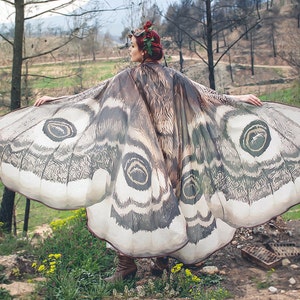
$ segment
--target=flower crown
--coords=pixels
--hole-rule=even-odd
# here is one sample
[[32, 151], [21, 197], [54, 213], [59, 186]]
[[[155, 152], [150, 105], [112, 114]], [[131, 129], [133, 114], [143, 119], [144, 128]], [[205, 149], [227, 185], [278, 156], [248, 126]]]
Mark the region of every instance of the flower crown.
[[161, 48], [161, 47], [160, 43], [154, 43], [155, 40], [152, 27], [152, 23], [151, 21], [147, 21], [143, 27], [144, 30], [139, 30], [133, 31], [131, 32], [133, 36], [138, 37], [140, 37], [141, 36], [145, 38], [143, 39], [144, 45], [143, 50], [146, 50], [149, 55], [152, 56], [153, 53], [152, 48], [155, 47]]
[[154, 38], [152, 34], [152, 23], [149, 21], [148, 20], [144, 26], [145, 36], [143, 42], [144, 40], [144, 48], [151, 57], [152, 54], [152, 43], [154, 40]]

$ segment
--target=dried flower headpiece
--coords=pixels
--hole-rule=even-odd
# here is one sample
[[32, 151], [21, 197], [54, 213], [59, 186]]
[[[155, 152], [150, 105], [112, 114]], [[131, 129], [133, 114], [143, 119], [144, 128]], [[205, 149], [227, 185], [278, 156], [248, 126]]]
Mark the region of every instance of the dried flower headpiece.
[[154, 38], [152, 34], [152, 23], [149, 21], [148, 20], [144, 26], [145, 37], [144, 38], [144, 50], [146, 50], [151, 57], [152, 55], [152, 42], [154, 42]]
[[152, 23], [151, 21], [147, 21], [144, 26], [143, 29], [145, 30], [141, 30], [131, 31], [132, 35], [132, 36], [139, 37], [141, 36], [145, 38], [143, 39], [144, 45], [143, 50], [146, 50], [149, 55], [152, 56], [153, 52], [153, 47], [162, 48], [160, 43], [155, 43], [154, 32], [152, 28]]

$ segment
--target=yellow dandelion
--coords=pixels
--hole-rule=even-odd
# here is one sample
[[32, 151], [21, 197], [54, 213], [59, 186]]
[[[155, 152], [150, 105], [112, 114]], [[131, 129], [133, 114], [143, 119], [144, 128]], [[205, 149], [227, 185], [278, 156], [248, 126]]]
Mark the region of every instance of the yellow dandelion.
[[190, 270], [188, 269], [185, 270], [185, 274], [188, 278], [189, 277], [193, 276]]
[[202, 280], [201, 279], [195, 275], [192, 277], [192, 281], [198, 283]]
[[183, 263], [178, 263], [180, 264], [176, 264], [171, 270], [171, 273], [178, 273], [181, 269], [183, 265]]
[[42, 272], [46, 269], [45, 264], [44, 266], [43, 264], [39, 266], [38, 271], [38, 272]]

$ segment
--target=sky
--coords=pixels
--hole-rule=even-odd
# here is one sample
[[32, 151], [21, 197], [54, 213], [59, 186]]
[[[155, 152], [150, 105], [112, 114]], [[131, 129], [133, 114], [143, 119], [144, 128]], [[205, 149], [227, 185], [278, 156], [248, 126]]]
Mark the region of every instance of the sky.
[[[115, 36], [120, 36], [122, 31], [124, 27], [132, 25], [137, 21], [134, 13], [132, 18], [129, 13], [136, 10], [141, 12], [142, 5], [138, 5], [143, 1], [141, 0], [76, 0], [74, 4], [63, 9], [61, 11], [65, 13], [73, 10], [79, 7], [84, 5], [90, 1], [95, 1], [99, 3], [103, 3], [103, 8], [114, 9], [118, 8], [118, 10], [109, 12], [105, 12], [101, 13], [101, 31], [104, 33], [109, 32]], [[14, 23], [14, 8], [10, 5], [6, 3], [2, 0], [0, 0], [0, 23]], [[27, 17], [31, 15], [36, 15], [36, 13], [47, 9], [48, 10], [51, 4], [51, 0], [50, 2], [43, 4], [34, 6], [30, 6], [31, 9], [26, 11], [25, 13]], [[161, 9], [165, 11], [170, 4], [176, 2], [176, 0], [143, 0], [147, 5], [156, 3]], [[55, 5], [57, 5], [58, 1], [62, 3], [68, 2], [66, 0], [59, 0], [55, 1]], [[123, 10], [122, 8], [130, 7], [130, 3], [132, 5], [130, 9]], [[45, 15], [42, 16], [45, 18]]]

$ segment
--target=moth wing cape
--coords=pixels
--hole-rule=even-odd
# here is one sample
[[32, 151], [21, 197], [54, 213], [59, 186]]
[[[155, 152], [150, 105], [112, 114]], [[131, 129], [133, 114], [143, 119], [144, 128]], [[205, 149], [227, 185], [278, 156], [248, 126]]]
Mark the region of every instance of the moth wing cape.
[[30, 107], [18, 110], [0, 118], [0, 176], [3, 183], [9, 188], [56, 209], [73, 209], [86, 206], [89, 228], [98, 237], [106, 240], [123, 253], [136, 257], [171, 255], [186, 263], [193, 263], [203, 259], [230, 241], [237, 227], [258, 225], [285, 211], [299, 202], [300, 109], [274, 103], [266, 103], [261, 107], [230, 102], [225, 96], [218, 95], [172, 70], [159, 65], [145, 64], [130, 70], [125, 70], [113, 78], [83, 93], [37, 107]]

